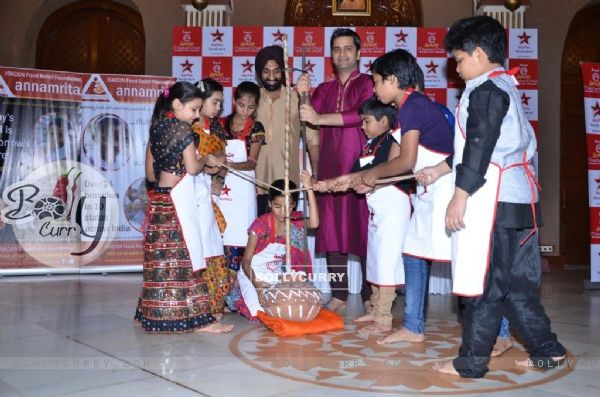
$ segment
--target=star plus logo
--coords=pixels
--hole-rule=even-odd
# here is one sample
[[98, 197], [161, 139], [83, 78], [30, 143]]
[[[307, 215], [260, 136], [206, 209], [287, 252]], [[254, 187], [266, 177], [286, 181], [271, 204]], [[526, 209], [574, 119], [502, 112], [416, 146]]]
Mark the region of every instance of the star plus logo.
[[434, 73], [432, 74], [437, 74], [437, 69], [439, 66], [432, 61], [434, 60], [431, 60], [429, 64], [425, 65], [428, 70], [427, 69], [427, 74]]
[[372, 65], [372, 61], [370, 59], [369, 62], [363, 65], [364, 66], [366, 71], [369, 71]]
[[224, 185], [222, 189], [222, 191], [221, 195], [228, 196], [229, 196], [229, 192], [231, 191], [231, 187], [230, 189], [227, 185]]
[[520, 40], [520, 44], [526, 44], [530, 45], [529, 40], [532, 36], [528, 35], [527, 34], [524, 30], [523, 33], [521, 35], [517, 36]]
[[305, 72], [311, 73], [315, 73], [314, 72], [313, 68], [317, 65], [310, 62], [312, 61], [308, 60], [307, 59], [305, 66]]
[[597, 185], [597, 189], [596, 189], [597, 191], [600, 190], [600, 178], [597, 178], [593, 180], [595, 181]]
[[395, 34], [396, 38], [397, 38], [396, 43], [402, 42], [406, 43], [406, 39], [408, 36], [408, 34], [403, 32], [403, 30], [399, 30], [401, 31]]
[[281, 32], [279, 28], [277, 31], [277, 32], [272, 33], [272, 35], [274, 38], [274, 42], [279, 41], [283, 42], [283, 41], [285, 34], [286, 33]]
[[241, 64], [241, 65], [244, 69], [243, 68], [243, 72], [252, 72], [252, 67], [255, 65], [248, 60], [250, 59], [247, 59], [246, 62]]
[[524, 93], [522, 93], [521, 98], [522, 105], [527, 106], [529, 106], [529, 101], [531, 98], [532, 97], [528, 96]]
[[217, 42], [218, 41], [222, 43], [222, 38], [224, 35], [224, 33], [219, 32], [218, 28], [215, 32], [211, 33], [210, 33], [213, 38], [213, 42]]
[[187, 58], [184, 63], [180, 64], [182, 68], [182, 73], [187, 72], [185, 71], [192, 73], [192, 67], [193, 65]]
[[597, 102], [594, 104], [596, 105], [591, 107], [594, 112], [593, 117], [600, 116], [600, 103], [598, 102]]

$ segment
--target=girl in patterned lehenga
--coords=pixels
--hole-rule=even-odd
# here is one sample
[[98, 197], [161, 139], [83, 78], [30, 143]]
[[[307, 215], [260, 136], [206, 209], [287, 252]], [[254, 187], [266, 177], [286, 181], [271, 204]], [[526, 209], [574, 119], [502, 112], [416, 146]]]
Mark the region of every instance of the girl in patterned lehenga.
[[[204, 78], [196, 83], [202, 94], [203, 104], [200, 110], [199, 117], [191, 126], [198, 136], [199, 140], [197, 145], [198, 151], [202, 157], [211, 153], [224, 161], [226, 142], [225, 133], [222, 125], [218, 117], [222, 109], [223, 97], [223, 86], [212, 78]], [[219, 199], [224, 183], [224, 176], [227, 170], [221, 169], [214, 169], [210, 171], [212, 175], [211, 180], [211, 187], [213, 200], [212, 205], [219, 229], [222, 235], [224, 233], [227, 225], [225, 218], [218, 204]]]
[[179, 82], [162, 92], [157, 100], [152, 117], [149, 141], [146, 153], [146, 174], [148, 181], [155, 186], [149, 193], [150, 202], [148, 206], [145, 239], [144, 282], [135, 317], [149, 333], [207, 332], [212, 333], [230, 332], [234, 327], [217, 322], [222, 316], [224, 300], [235, 279], [235, 274], [228, 269], [222, 251], [222, 245], [210, 203], [201, 207], [209, 209], [202, 212], [201, 225], [194, 225], [203, 231], [202, 247], [204, 262], [201, 270], [194, 270], [178, 212], [171, 194], [174, 186], [181, 182], [185, 174], [199, 175], [205, 197], [198, 197], [204, 203], [210, 200], [209, 177], [199, 173], [217, 168], [218, 162], [214, 155], [199, 156], [197, 152], [198, 136], [192, 129], [193, 120], [198, 118], [203, 96], [198, 86], [185, 82]]

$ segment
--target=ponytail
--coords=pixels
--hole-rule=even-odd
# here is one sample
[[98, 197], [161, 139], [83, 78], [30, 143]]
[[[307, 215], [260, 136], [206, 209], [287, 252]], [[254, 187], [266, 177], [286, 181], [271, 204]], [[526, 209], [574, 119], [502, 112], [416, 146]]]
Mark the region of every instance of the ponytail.
[[173, 110], [172, 104], [175, 99], [178, 99], [182, 104], [198, 98], [204, 99], [202, 91], [195, 85], [188, 82], [179, 81], [169, 87], [165, 87], [157, 98], [153, 111], [151, 121], [151, 129], [161, 120], [165, 118], [166, 113]]

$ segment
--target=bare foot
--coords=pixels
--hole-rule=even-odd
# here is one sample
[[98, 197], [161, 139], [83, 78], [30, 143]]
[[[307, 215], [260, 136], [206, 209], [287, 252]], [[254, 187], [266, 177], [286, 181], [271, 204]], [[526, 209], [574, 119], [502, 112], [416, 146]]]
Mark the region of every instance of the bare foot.
[[195, 332], [200, 333], [210, 333], [214, 334], [223, 333], [227, 333], [233, 330], [234, 329], [234, 325], [228, 324], [224, 324], [217, 322], [206, 327], [195, 330]]
[[372, 335], [385, 333], [391, 331], [392, 327], [391, 324], [387, 325], [386, 325], [379, 323], [375, 323], [372, 325], [364, 326], [358, 330], [358, 333], [363, 334], [367, 334]]
[[334, 298], [331, 299], [327, 305], [327, 309], [331, 310], [332, 311], [336, 311], [341, 309], [345, 309], [347, 307], [347, 303], [344, 301], [334, 297]]
[[424, 342], [425, 338], [425, 334], [417, 334], [410, 331], [403, 326], [401, 329], [393, 333], [381, 338], [377, 339], [377, 343], [381, 345], [394, 343], [399, 342], [408, 342], [417, 343]]
[[[562, 356], [558, 357], [553, 357], [549, 359], [544, 359], [540, 358], [536, 360], [540, 363], [537, 363], [531, 359], [519, 360], [514, 361], [517, 366], [527, 368], [531, 368], [548, 369], [556, 367], [563, 363], [566, 356]], [[546, 366], [542, 366], [538, 364], [546, 364]]]
[[458, 372], [456, 370], [453, 365], [452, 360], [448, 360], [450, 361], [446, 361], [436, 362], [433, 367], [434, 370], [441, 373], [457, 376], [460, 376]]
[[354, 319], [353, 318], [353, 322], [358, 323], [367, 322], [371, 322], [375, 320], [375, 316], [374, 315], [369, 313]]
[[497, 338], [491, 354], [491, 357], [497, 357], [501, 355], [513, 347], [512, 339], [509, 336], [508, 338], [498, 337]]

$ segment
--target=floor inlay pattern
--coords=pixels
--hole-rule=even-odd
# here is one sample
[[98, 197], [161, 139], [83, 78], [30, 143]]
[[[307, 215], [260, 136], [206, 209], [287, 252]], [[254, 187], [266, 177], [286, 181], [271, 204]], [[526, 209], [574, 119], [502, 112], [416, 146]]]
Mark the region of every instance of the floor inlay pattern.
[[401, 342], [382, 346], [376, 343], [377, 337], [358, 334], [354, 324], [346, 324], [345, 330], [319, 335], [289, 338], [279, 338], [264, 327], [253, 327], [237, 335], [231, 342], [230, 347], [233, 353], [249, 366], [271, 374], [302, 382], [343, 389], [378, 392], [421, 394], [427, 395], [480, 393], [530, 387], [552, 381], [568, 374], [571, 370], [568, 365], [546, 371], [522, 368], [514, 366], [514, 360], [528, 358], [523, 348], [519, 343], [501, 357], [492, 359], [489, 372], [484, 379], [465, 379], [437, 373], [432, 368], [434, 362], [455, 357], [460, 343], [460, 325], [455, 321], [429, 319], [427, 323], [427, 340], [423, 343], [411, 343]]

